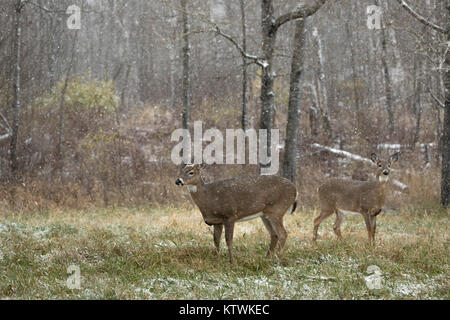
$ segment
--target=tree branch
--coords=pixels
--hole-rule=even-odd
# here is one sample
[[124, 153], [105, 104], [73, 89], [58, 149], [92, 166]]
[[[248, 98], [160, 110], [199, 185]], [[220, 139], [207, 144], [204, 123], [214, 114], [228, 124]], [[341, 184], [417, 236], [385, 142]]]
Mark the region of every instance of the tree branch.
[[445, 28], [431, 22], [427, 20], [422, 16], [415, 11], [407, 4], [405, 0], [397, 0], [398, 3], [412, 16], [423, 24], [441, 33], [446, 33], [450, 31]]
[[5, 116], [0, 111], [0, 118], [3, 120], [4, 124], [4, 125], [0, 123], [0, 127], [4, 128], [6, 131], [6, 133], [0, 136], [0, 142], [5, 140], [9, 138], [12, 134], [12, 130]]
[[257, 56], [248, 54], [249, 53], [245, 52], [241, 45], [232, 37], [229, 35], [222, 32], [220, 28], [216, 25], [215, 24], [215, 29], [212, 31], [219, 35], [223, 37], [233, 44], [240, 53], [243, 58], [250, 60], [263, 68], [267, 68], [268, 64], [265, 60]]
[[218, 25], [210, 21], [208, 23], [212, 25], [212, 29], [204, 29], [192, 31], [189, 33], [214, 33], [228, 40], [239, 52], [243, 58], [247, 59], [263, 68], [267, 68], [268, 64], [265, 60], [255, 55], [247, 54], [249, 53], [245, 52], [241, 45], [231, 36], [223, 32], [222, 31]]
[[304, 3], [302, 3], [293, 11], [285, 14], [277, 18], [273, 26], [275, 31], [276, 30], [284, 24], [290, 21], [298, 19], [305, 18], [312, 15], [320, 9], [324, 3], [328, 0], [317, 0], [313, 6], [307, 7], [302, 4]]
[[[29, 4], [32, 6], [36, 7], [41, 10], [49, 14], [66, 14], [66, 9], [54, 10], [49, 9], [46, 7], [38, 4], [30, 0], [24, 0], [26, 1], [22, 1], [21, 6], [22, 9], [25, 5]], [[92, 13], [101, 14], [101, 13], [95, 10], [85, 10], [82, 8], [81, 7], [80, 12], [85, 13]]]
[[1, 142], [7, 139], [11, 136], [11, 133], [7, 132], [9, 133], [3, 134], [5, 135], [0, 135], [0, 142]]
[[444, 102], [443, 102], [436, 97], [432, 92], [428, 86], [427, 89], [428, 92], [436, 103], [437, 103], [438, 106], [442, 108], [445, 108], [445, 106]]
[[0, 123], [1, 126], [6, 128], [7, 131], [10, 131], [11, 129], [11, 128], [6, 118], [3, 114], [3, 113], [0, 112], [0, 117], [3, 121], [5, 125], [1, 125]]

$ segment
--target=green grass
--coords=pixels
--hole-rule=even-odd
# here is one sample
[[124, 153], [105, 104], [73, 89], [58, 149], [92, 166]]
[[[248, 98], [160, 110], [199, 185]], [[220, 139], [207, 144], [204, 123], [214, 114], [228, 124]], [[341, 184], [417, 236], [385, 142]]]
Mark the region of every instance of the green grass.
[[[375, 248], [369, 246], [362, 216], [348, 216], [343, 225], [344, 242], [338, 241], [332, 231], [333, 217], [326, 220], [320, 228], [321, 237], [316, 244], [311, 241], [312, 221], [316, 213], [311, 210], [303, 210], [285, 218], [286, 228], [289, 234], [284, 254], [279, 258], [265, 258], [270, 239], [260, 220], [254, 220], [238, 224], [235, 231], [234, 245], [235, 265], [229, 265], [224, 239], [220, 259], [215, 258], [211, 229], [202, 220], [198, 210], [163, 207], [131, 209], [102, 209], [86, 211], [57, 211], [15, 215], [5, 214], [0, 217], [0, 298], [7, 299], [449, 299], [448, 211], [420, 213], [405, 210], [398, 213], [380, 215], [377, 222], [377, 244]], [[372, 265], [378, 266], [382, 273], [382, 289], [371, 290], [366, 286], [367, 268]], [[81, 289], [69, 289], [65, 283], [68, 277], [67, 268], [71, 265], [79, 266], [81, 274]]]

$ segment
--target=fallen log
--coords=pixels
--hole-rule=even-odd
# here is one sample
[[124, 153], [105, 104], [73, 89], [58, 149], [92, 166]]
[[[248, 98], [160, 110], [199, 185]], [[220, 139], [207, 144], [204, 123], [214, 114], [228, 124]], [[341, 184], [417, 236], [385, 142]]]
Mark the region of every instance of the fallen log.
[[[342, 150], [329, 147], [321, 145], [317, 143], [313, 143], [312, 147], [328, 151], [334, 154], [353, 160], [367, 163], [371, 165], [371, 166], [375, 166], [375, 164], [370, 159]], [[404, 192], [408, 192], [408, 186], [401, 182], [395, 179], [391, 179], [392, 184], [402, 191]]]

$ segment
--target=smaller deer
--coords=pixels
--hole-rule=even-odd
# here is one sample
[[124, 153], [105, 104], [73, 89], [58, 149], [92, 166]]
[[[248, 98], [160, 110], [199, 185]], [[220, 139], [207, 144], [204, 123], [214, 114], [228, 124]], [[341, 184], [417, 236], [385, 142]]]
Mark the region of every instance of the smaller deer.
[[283, 225], [283, 217], [286, 212], [292, 213], [296, 207], [297, 194], [295, 185], [287, 179], [275, 175], [243, 176], [238, 178], [222, 180], [210, 183], [205, 183], [201, 175], [202, 165], [185, 165], [175, 183], [180, 186], [187, 185], [192, 198], [200, 210], [206, 224], [214, 226], [214, 240], [217, 256], [219, 255], [220, 242], [223, 228], [225, 229], [225, 237], [229, 253], [230, 262], [233, 263], [232, 244], [235, 223], [261, 217], [266, 228], [270, 234], [271, 240], [268, 255], [272, 254], [278, 243], [278, 252], [281, 253], [287, 238], [287, 233]]
[[322, 221], [334, 213], [336, 214], [336, 218], [333, 229], [338, 238], [342, 239], [340, 228], [344, 213], [359, 213], [363, 215], [368, 233], [369, 241], [373, 246], [375, 241], [376, 222], [376, 218], [384, 206], [388, 179], [392, 163], [398, 161], [399, 152], [391, 155], [388, 160], [381, 160], [375, 153], [371, 153], [371, 161], [376, 164], [376, 181], [358, 181], [342, 179], [333, 179], [319, 187], [318, 191], [319, 195], [321, 212], [319, 216], [315, 218], [314, 223], [313, 238], [314, 242], [317, 238], [318, 229]]

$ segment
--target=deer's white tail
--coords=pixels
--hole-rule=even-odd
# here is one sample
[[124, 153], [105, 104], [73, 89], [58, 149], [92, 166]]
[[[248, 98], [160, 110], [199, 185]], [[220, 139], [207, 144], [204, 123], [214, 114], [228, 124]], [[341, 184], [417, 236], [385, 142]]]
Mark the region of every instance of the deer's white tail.
[[291, 206], [288, 211], [289, 214], [293, 214], [293, 213], [296, 209], [297, 208], [297, 204], [298, 192], [296, 192], [296, 197], [294, 202]]

